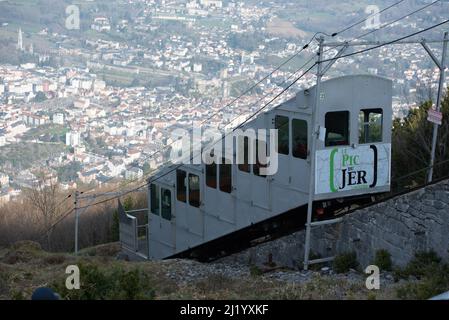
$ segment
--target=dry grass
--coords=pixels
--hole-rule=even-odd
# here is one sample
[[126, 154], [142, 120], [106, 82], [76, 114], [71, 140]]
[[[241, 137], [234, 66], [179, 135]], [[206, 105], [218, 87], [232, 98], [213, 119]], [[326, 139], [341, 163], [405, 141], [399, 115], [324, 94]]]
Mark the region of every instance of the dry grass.
[[[132, 271], [137, 269], [147, 275], [146, 279], [154, 292], [154, 299], [286, 299], [290, 300], [305, 299], [321, 300], [326, 299], [336, 300], [359, 299], [396, 299], [396, 288], [404, 283], [393, 284], [375, 292], [367, 290], [364, 286], [364, 280], [353, 280], [340, 276], [322, 276], [317, 273], [310, 279], [300, 283], [292, 283], [270, 279], [269, 275], [233, 277], [231, 278], [215, 272], [207, 273], [200, 278], [182, 282], [174, 281], [168, 274], [181, 273], [185, 270], [200, 268], [204, 269], [204, 265], [197, 263], [193, 264], [182, 260], [143, 262], [133, 262], [119, 261], [115, 259], [117, 244], [105, 245], [84, 250], [81, 256], [77, 257], [69, 254], [49, 253], [41, 249], [39, 245], [31, 242], [21, 242], [7, 249], [0, 250], [0, 299], [29, 299], [32, 293], [37, 287], [58, 285], [60, 287], [64, 285], [66, 277], [65, 270], [68, 265], [77, 264], [96, 266], [101, 272], [110, 272], [114, 270]], [[93, 255], [95, 252], [103, 256]]]

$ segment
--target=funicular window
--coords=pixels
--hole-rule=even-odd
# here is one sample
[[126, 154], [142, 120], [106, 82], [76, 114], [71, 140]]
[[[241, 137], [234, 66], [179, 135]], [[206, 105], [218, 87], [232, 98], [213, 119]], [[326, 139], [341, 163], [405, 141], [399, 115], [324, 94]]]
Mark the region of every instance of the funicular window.
[[200, 188], [199, 175], [189, 174], [189, 203], [191, 206], [198, 207], [200, 206]]
[[177, 170], [177, 179], [176, 177], [177, 185], [177, 200], [185, 203], [186, 201], [186, 195], [187, 191], [186, 188], [186, 172], [182, 170]]
[[206, 184], [208, 187], [216, 189], [217, 187], [217, 165], [214, 163], [213, 163], [209, 165], [206, 165]]
[[292, 153], [294, 157], [302, 159], [307, 159], [308, 153], [308, 128], [307, 121], [299, 119], [292, 119]]
[[349, 145], [349, 111], [341, 111], [337, 112], [330, 112], [326, 113], [325, 118], [326, 137], [325, 142], [325, 147], [332, 146]]
[[238, 146], [243, 149], [243, 159], [238, 158], [239, 162], [238, 166], [239, 170], [245, 172], [249, 173], [250, 172], [249, 155], [249, 137], [245, 136], [244, 138], [243, 136], [243, 146], [240, 145], [242, 140], [239, 136], [238, 141]]
[[170, 221], [172, 216], [172, 211], [171, 213], [172, 208], [171, 201], [172, 203], [171, 196], [171, 191], [167, 189], [161, 188], [162, 207], [161, 214], [162, 218]]
[[219, 166], [219, 183], [220, 189], [222, 192], [231, 193], [232, 191], [232, 165], [227, 163], [225, 159], [223, 157], [222, 162]]
[[151, 206], [151, 213], [155, 214], [156, 215], [160, 215], [160, 210], [159, 204], [160, 206], [159, 199], [159, 187], [154, 184], [151, 184], [150, 187]]
[[288, 155], [289, 153], [289, 118], [285, 116], [276, 116], [275, 119], [275, 127], [278, 131], [278, 153], [281, 154]]
[[[267, 143], [258, 139], [257, 139], [255, 143], [256, 145], [256, 162], [253, 167], [253, 173], [258, 176], [265, 177], [267, 176], [260, 173], [260, 168], [265, 168], [267, 167], [266, 162], [267, 162], [266, 158], [267, 152]], [[259, 149], [262, 149], [265, 148], [265, 154], [260, 157], [259, 154]]]
[[362, 109], [359, 114], [359, 143], [362, 144], [367, 143], [382, 142], [382, 132], [383, 114], [383, 110], [379, 108], [380, 109]]

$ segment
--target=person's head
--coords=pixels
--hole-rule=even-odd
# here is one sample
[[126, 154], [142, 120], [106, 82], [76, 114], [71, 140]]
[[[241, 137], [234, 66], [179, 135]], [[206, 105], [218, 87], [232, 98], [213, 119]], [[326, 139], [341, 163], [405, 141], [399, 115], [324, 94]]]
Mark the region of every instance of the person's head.
[[41, 288], [37, 288], [33, 293], [31, 299], [32, 300], [60, 300], [60, 296], [51, 289], [50, 288], [42, 287]]

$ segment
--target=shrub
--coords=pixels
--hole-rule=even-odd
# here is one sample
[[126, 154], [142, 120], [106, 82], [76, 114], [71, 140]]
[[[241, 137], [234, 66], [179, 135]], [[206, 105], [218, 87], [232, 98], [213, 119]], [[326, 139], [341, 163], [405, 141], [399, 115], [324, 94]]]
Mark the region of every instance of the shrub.
[[11, 293], [11, 299], [14, 300], [26, 300], [25, 296], [24, 296], [23, 292], [14, 290]]
[[44, 258], [44, 262], [49, 265], [56, 265], [61, 264], [65, 262], [65, 256], [61, 254], [53, 254], [49, 255]]
[[387, 271], [391, 271], [392, 269], [392, 265], [391, 254], [386, 250], [381, 249], [381, 250], [376, 251], [374, 262], [374, 264], [380, 268], [382, 270]]
[[419, 279], [423, 277], [427, 274], [431, 273], [438, 269], [441, 261], [441, 259], [434, 251], [427, 252], [419, 252], [415, 253], [415, 257], [409, 262], [405, 268], [394, 268], [394, 276], [396, 282], [400, 279], [407, 279], [413, 277]]
[[261, 268], [255, 265], [251, 265], [250, 267], [250, 271], [251, 277], [252, 275], [254, 277], [259, 276], [263, 274], [263, 272]]
[[449, 290], [449, 266], [447, 265], [440, 266], [436, 267], [434, 266], [430, 268], [434, 271], [425, 273], [427, 274], [419, 281], [411, 283], [408, 283], [398, 288], [396, 293], [399, 299], [428, 299], [435, 296], [440, 294]]
[[404, 270], [406, 276], [414, 276], [419, 279], [424, 276], [428, 273], [433, 271], [441, 262], [441, 258], [433, 251], [427, 252], [420, 252], [416, 253], [414, 258], [411, 260]]
[[38, 243], [30, 241], [20, 241], [13, 244], [2, 260], [3, 262], [7, 264], [26, 263], [34, 259], [39, 257], [42, 253], [41, 247]]
[[351, 269], [353, 269], [357, 268], [359, 264], [358, 265], [357, 257], [355, 252], [349, 252], [351, 253], [346, 253], [340, 254], [336, 256], [333, 262], [333, 268], [336, 273], [343, 273], [347, 272]]
[[153, 299], [155, 295], [154, 290], [151, 289], [151, 285], [148, 277], [138, 269], [127, 271], [116, 267], [110, 271], [102, 270], [93, 264], [79, 263], [81, 285], [79, 290], [68, 290], [65, 286], [65, 281], [60, 281], [53, 283], [52, 287], [65, 299], [76, 300], [110, 300], [123, 299], [130, 300]]
[[449, 264], [441, 264], [441, 258], [433, 251], [427, 252], [419, 252], [415, 254], [415, 256], [404, 269], [400, 269], [396, 271], [396, 276], [402, 278], [408, 278], [412, 276], [421, 280], [411, 283], [409, 283], [398, 288], [396, 293], [399, 299], [428, 299], [441, 293], [449, 290]]

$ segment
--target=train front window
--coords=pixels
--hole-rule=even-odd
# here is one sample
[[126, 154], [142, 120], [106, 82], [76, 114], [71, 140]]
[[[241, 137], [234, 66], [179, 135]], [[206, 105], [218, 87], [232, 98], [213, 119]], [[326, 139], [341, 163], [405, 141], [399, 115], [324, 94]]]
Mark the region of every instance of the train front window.
[[186, 202], [186, 192], [187, 194], [186, 185], [186, 172], [182, 170], [177, 170], [177, 175], [176, 179], [177, 183], [177, 200], [181, 202]]
[[383, 113], [383, 109], [362, 109], [359, 114], [359, 142], [360, 144], [380, 142], [382, 141], [382, 131]]
[[190, 205], [195, 207], [199, 207], [201, 202], [200, 197], [200, 188], [199, 175], [189, 174], [189, 203]]
[[160, 214], [159, 205], [160, 205], [159, 200], [159, 187], [154, 184], [151, 184], [150, 188], [151, 206], [151, 213], [158, 215]]
[[288, 155], [289, 153], [289, 118], [284, 116], [276, 116], [275, 119], [275, 127], [278, 131], [278, 144], [277, 149], [279, 154]]
[[292, 119], [292, 152], [294, 157], [302, 159], [307, 159], [308, 153], [308, 132], [307, 121], [298, 119]]
[[326, 113], [325, 118], [325, 126], [326, 130], [325, 147], [336, 146], [349, 145], [349, 111], [341, 111], [337, 112], [330, 112]]
[[169, 220], [170, 222], [172, 216], [171, 211], [172, 206], [171, 203], [171, 191], [167, 189], [161, 188], [162, 209], [161, 215], [163, 219]]

